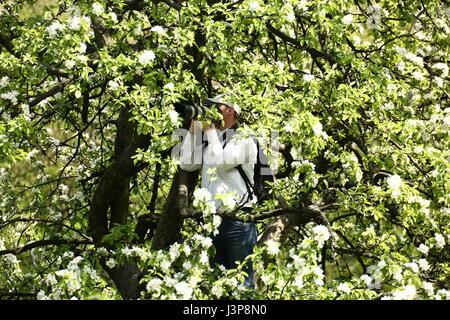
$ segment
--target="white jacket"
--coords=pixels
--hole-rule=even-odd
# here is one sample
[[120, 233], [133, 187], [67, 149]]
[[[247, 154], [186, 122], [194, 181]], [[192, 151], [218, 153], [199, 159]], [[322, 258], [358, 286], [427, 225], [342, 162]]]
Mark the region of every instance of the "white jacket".
[[202, 169], [201, 173], [202, 177], [201, 183], [201, 187], [207, 189], [211, 194], [215, 203], [217, 210], [226, 210], [221, 201], [215, 198], [217, 194], [225, 195], [234, 192], [237, 205], [245, 207], [251, 207], [252, 203], [256, 203], [256, 197], [249, 199], [248, 192], [244, 181], [236, 168], [240, 164], [253, 186], [254, 165], [257, 159], [257, 147], [253, 139], [239, 137], [238, 133], [228, 142], [224, 149], [218, 137], [228, 130], [221, 131], [214, 129], [210, 129], [205, 132], [202, 138], [208, 141], [206, 148], [203, 148], [201, 138], [201, 130], [196, 128], [196, 134], [187, 133], [181, 147], [180, 162], [180, 166], [182, 170], [191, 171]]

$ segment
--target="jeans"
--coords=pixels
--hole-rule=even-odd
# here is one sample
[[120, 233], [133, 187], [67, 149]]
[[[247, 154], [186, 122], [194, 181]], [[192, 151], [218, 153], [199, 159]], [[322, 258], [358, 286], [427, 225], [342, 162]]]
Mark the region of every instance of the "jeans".
[[[218, 229], [219, 233], [213, 237], [213, 242], [216, 252], [213, 262], [223, 265], [227, 269], [233, 269], [237, 267], [236, 261], [242, 262], [247, 256], [253, 252], [253, 248], [256, 244], [257, 236], [257, 227], [255, 223], [245, 223], [240, 221], [224, 218], [221, 223]], [[254, 273], [252, 263], [250, 260], [243, 269], [248, 275], [245, 278], [244, 285], [250, 288], [254, 288]]]

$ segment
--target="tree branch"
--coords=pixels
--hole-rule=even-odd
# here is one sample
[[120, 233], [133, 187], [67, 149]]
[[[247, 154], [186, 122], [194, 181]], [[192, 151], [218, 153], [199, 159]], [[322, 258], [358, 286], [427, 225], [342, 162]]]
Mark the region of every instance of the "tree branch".
[[42, 101], [49, 97], [50, 97], [63, 90], [66, 85], [70, 82], [74, 80], [75, 79], [69, 79], [71, 80], [66, 80], [61, 82], [57, 85], [46, 92], [43, 93], [38, 95], [38, 96], [29, 103], [29, 107], [31, 108], [38, 104]]
[[13, 45], [10, 40], [5, 37], [4, 36], [0, 34], [0, 45], [4, 47], [8, 52], [18, 58], [19, 56], [16, 52]]
[[[334, 248], [335, 250], [340, 252], [349, 254], [359, 256], [370, 258], [376, 260], [381, 260], [381, 258], [377, 256], [370, 253], [365, 252], [360, 250], [348, 248], [346, 248], [335, 246]], [[359, 258], [358, 260], [360, 260]]]
[[67, 244], [74, 245], [89, 244], [93, 244], [93, 241], [89, 239], [51, 239], [47, 240], [41, 240], [30, 243], [22, 247], [18, 247], [13, 249], [8, 249], [0, 251], [0, 255], [11, 254], [17, 255], [37, 247], [53, 245], [62, 245]]
[[274, 27], [270, 22], [266, 22], [266, 27], [267, 25], [268, 30], [283, 40], [287, 42], [292, 44], [300, 49], [307, 51], [311, 56], [311, 57], [315, 59], [318, 58], [323, 58], [329, 62], [332, 65], [336, 64], [339, 65], [339, 63], [330, 55], [328, 53], [322, 52], [314, 48], [303, 46], [295, 39], [285, 34], [279, 30]]
[[91, 240], [91, 239], [80, 231], [63, 223], [55, 221], [48, 220], [42, 219], [38, 219], [22, 217], [18, 217], [11, 220], [7, 221], [2, 224], [0, 224], [0, 230], [11, 224], [18, 222], [37, 222], [48, 223], [66, 228], [73, 231], [77, 233], [87, 240]]
[[[322, 210], [329, 209], [336, 207], [336, 205], [332, 206], [331, 205], [321, 206], [311, 205], [311, 206], [299, 208], [282, 208], [256, 214], [248, 214], [242, 215], [239, 210], [231, 211], [219, 211], [215, 213], [222, 218], [227, 218], [236, 220], [240, 221], [251, 222], [256, 222], [261, 221], [266, 219], [288, 214], [303, 215], [306, 221], [317, 219], [316, 220], [321, 223], [330, 224], [325, 222]], [[202, 210], [197, 210], [187, 209], [182, 216], [185, 218], [199, 218], [203, 216]]]
[[37, 295], [37, 293], [33, 293], [19, 292], [15, 291], [11, 292], [3, 290], [0, 290], [0, 297], [36, 297]]

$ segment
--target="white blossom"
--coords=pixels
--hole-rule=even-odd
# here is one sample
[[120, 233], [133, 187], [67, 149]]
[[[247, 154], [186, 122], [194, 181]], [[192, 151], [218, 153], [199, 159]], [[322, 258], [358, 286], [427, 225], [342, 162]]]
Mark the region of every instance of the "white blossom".
[[188, 270], [192, 269], [192, 265], [190, 261], [185, 261], [182, 266], [183, 266], [184, 269]]
[[12, 102], [10, 103], [17, 104], [18, 102], [17, 97], [19, 94], [19, 92], [15, 90], [9, 92], [1, 94], [1, 96], [0, 97], [6, 100], [10, 100]]
[[429, 251], [429, 247], [428, 246], [424, 244], [420, 244], [418, 248], [419, 251], [425, 255], [427, 255]]
[[175, 86], [174, 83], [168, 83], [164, 85], [164, 89], [165, 88], [171, 91], [174, 90]]
[[253, 0], [248, 3], [249, 9], [252, 11], [257, 11], [260, 7], [259, 2], [257, 0]]
[[422, 269], [424, 271], [428, 271], [430, 268], [430, 266], [427, 260], [425, 259], [419, 259], [418, 262], [420, 269]]
[[218, 298], [219, 298], [223, 295], [224, 291], [221, 285], [217, 284], [214, 284], [211, 290], [211, 293]]
[[197, 239], [201, 244], [203, 247], [208, 248], [211, 246], [212, 246], [212, 239], [210, 237], [206, 237], [199, 235], [198, 234], [198, 239]]
[[312, 268], [312, 271], [314, 275], [322, 279], [323, 277], [324, 279], [324, 276], [323, 269], [317, 266], [316, 266]]
[[443, 72], [442, 73], [440, 76], [440, 77], [446, 79], [449, 73], [449, 68], [447, 64], [443, 63], [437, 63], [431, 66], [433, 67], [431, 68], [435, 69], [439, 69]]
[[[448, 290], [442, 289], [438, 291], [435, 297], [436, 299], [437, 301], [438, 299], [438, 295], [439, 297], [444, 296], [444, 299], [449, 300], [450, 300], [450, 291]], [[440, 301], [440, 298], [439, 299]]]
[[407, 285], [400, 290], [393, 293], [392, 299], [395, 300], [411, 300], [415, 298], [417, 293], [416, 291], [416, 287], [413, 285]]
[[432, 283], [424, 281], [422, 285], [422, 288], [426, 291], [428, 295], [432, 295], [434, 292], [434, 288]]
[[213, 216], [213, 220], [212, 222], [214, 227], [219, 227], [222, 221], [222, 218], [220, 216], [216, 215]]
[[420, 81], [425, 79], [425, 77], [424, 73], [419, 71], [414, 71], [412, 75], [415, 79]]
[[413, 262], [409, 263], [405, 263], [405, 266], [410, 268], [414, 273], [418, 273], [419, 271], [419, 265], [418, 267], [417, 263]]
[[68, 251], [64, 253], [63, 256], [65, 258], [72, 258], [74, 257], [74, 253], [72, 251]]
[[192, 296], [193, 290], [189, 285], [189, 284], [183, 281], [178, 283], [174, 286], [177, 293], [178, 294], [182, 296], [182, 299], [186, 300], [191, 298]]
[[265, 273], [261, 275], [261, 279], [266, 285], [270, 283], [273, 279], [273, 275], [270, 273]]
[[293, 285], [299, 289], [301, 289], [303, 286], [304, 285], [303, 280], [303, 274], [301, 273], [299, 274], [297, 274], [294, 279], [293, 284]]
[[79, 30], [81, 26], [81, 18], [78, 16], [73, 16], [69, 21], [68, 28], [72, 30]]
[[117, 16], [115, 12], [112, 12], [109, 14], [111, 19], [113, 22], [117, 22]]
[[315, 134], [316, 135], [325, 139], [329, 138], [328, 137], [327, 133], [323, 131], [323, 127], [321, 123], [318, 121], [313, 125], [312, 129]]
[[161, 288], [162, 283], [163, 283], [161, 279], [154, 278], [149, 281], [146, 286], [147, 291], [154, 291], [159, 292]]
[[304, 9], [310, 5], [308, 0], [300, 0], [298, 4], [297, 5], [297, 9], [301, 10]]
[[0, 80], [0, 88], [3, 88], [7, 86], [9, 82], [9, 77], [7, 76], [3, 76]]
[[62, 31], [64, 29], [64, 25], [60, 23], [60, 21], [56, 20], [58, 21], [55, 21], [45, 29], [51, 38], [53, 38], [58, 35], [58, 31]]
[[275, 63], [278, 68], [282, 70], [285, 68], [285, 64], [284, 63], [280, 61], [276, 61]]
[[83, 42], [82, 41], [79, 45], [79, 52], [81, 53], [85, 53], [87, 48], [86, 44]]
[[51, 274], [47, 274], [45, 278], [45, 282], [50, 286], [55, 286], [58, 282], [55, 276], [56, 275]]
[[303, 75], [303, 80], [309, 82], [313, 80], [315, 78], [314, 75], [310, 74], [307, 74]]
[[236, 200], [234, 198], [234, 194], [228, 194], [224, 196], [221, 200], [224, 206], [225, 207], [229, 209], [233, 209], [236, 205]]
[[12, 254], [6, 254], [5, 257], [11, 264], [17, 264], [18, 262], [18, 260], [16, 256]]
[[205, 188], [197, 188], [194, 192], [193, 194], [194, 198], [193, 204], [194, 206], [198, 206], [201, 202], [207, 202], [211, 200], [212, 196], [210, 192]]
[[50, 300], [49, 297], [46, 296], [44, 291], [42, 290], [40, 290], [37, 295], [37, 300]]
[[168, 287], [173, 287], [179, 282], [175, 279], [170, 277], [165, 277], [164, 280], [165, 285]]
[[368, 25], [369, 29], [379, 29], [380, 25], [381, 25], [382, 13], [382, 9], [380, 5], [378, 4], [368, 5], [367, 11], [369, 15], [368, 21]]
[[379, 4], [375, 3], [376, 4], [372, 4], [368, 6], [367, 10], [369, 14], [380, 15], [381, 15], [382, 8], [381, 7]]
[[92, 6], [92, 12], [97, 15], [101, 15], [104, 11], [104, 10], [103, 6], [97, 3], [94, 3]]
[[300, 268], [304, 265], [306, 261], [305, 260], [305, 259], [299, 257], [298, 255], [294, 254], [290, 254], [290, 255], [294, 262], [295, 267], [299, 269]]
[[200, 255], [200, 263], [204, 265], [207, 265], [209, 262], [209, 258], [206, 251], [202, 251], [202, 253]]
[[402, 181], [401, 177], [396, 174], [392, 175], [386, 180], [386, 181], [388, 185], [389, 189], [394, 190], [395, 190], [399, 189], [402, 184]]
[[394, 280], [399, 281], [403, 280], [403, 273], [402, 275], [401, 271], [397, 271], [399, 272], [395, 272], [393, 275]]
[[106, 263], [107, 266], [112, 269], [113, 268], [116, 266], [116, 262], [114, 258], [110, 258]]
[[166, 30], [161, 26], [157, 25], [158, 26], [154, 26], [151, 28], [151, 32], [152, 31], [156, 33], [161, 35], [165, 34]]
[[323, 286], [324, 285], [324, 281], [321, 279], [315, 279], [314, 281], [317, 286]]
[[184, 247], [182, 249], [186, 256], [189, 256], [191, 252], [191, 249], [189, 245], [184, 245]]
[[407, 52], [405, 56], [405, 58], [416, 64], [421, 67], [423, 66], [423, 58], [420, 57], [410, 52]]
[[351, 290], [347, 283], [342, 283], [337, 287], [337, 291], [338, 290], [342, 292], [349, 294]]
[[317, 225], [319, 226], [316, 226], [312, 229], [314, 233], [314, 239], [318, 241], [319, 245], [319, 246], [323, 246], [324, 245], [322, 244], [330, 238], [330, 234], [328, 229], [326, 226], [322, 225]]
[[292, 125], [288, 124], [284, 126], [283, 129], [285, 131], [289, 133], [293, 133], [294, 131], [294, 127], [293, 129]]
[[169, 118], [171, 122], [171, 123], [176, 124], [178, 121], [178, 113], [174, 110], [169, 110], [168, 113]]
[[272, 240], [268, 240], [266, 243], [268, 253], [272, 255], [274, 255], [278, 254], [279, 250], [279, 243], [276, 242]]
[[442, 249], [445, 245], [445, 238], [441, 235], [443, 234], [437, 233], [436, 232], [434, 238], [436, 242], [436, 246], [438, 249]]
[[351, 24], [353, 20], [353, 16], [352, 14], [349, 14], [345, 15], [342, 19], [342, 23], [346, 24], [347, 25]]
[[76, 64], [75, 60], [69, 59], [70, 60], [66, 60], [64, 63], [64, 66], [69, 69], [72, 69], [75, 65]]
[[126, 248], [122, 248], [121, 251], [122, 254], [127, 257], [131, 257], [131, 256], [133, 252], [131, 248], [125, 247]]
[[111, 91], [117, 91], [120, 85], [121, 84], [117, 81], [115, 80], [111, 80], [108, 82], [108, 86]]
[[160, 265], [162, 270], [167, 273], [169, 270], [171, 266], [171, 262], [167, 260], [165, 260], [160, 263]]
[[294, 22], [296, 19], [295, 12], [292, 10], [291, 10], [287, 13], [286, 18], [286, 20], [290, 22]]
[[179, 256], [180, 250], [180, 245], [179, 243], [175, 243], [170, 246], [169, 253], [171, 259], [174, 260]]
[[366, 274], [363, 274], [360, 278], [366, 285], [368, 287], [371, 285], [373, 278]]
[[138, 57], [138, 59], [139, 63], [145, 66], [151, 63], [155, 58], [156, 57], [153, 51], [151, 50], [144, 50]]

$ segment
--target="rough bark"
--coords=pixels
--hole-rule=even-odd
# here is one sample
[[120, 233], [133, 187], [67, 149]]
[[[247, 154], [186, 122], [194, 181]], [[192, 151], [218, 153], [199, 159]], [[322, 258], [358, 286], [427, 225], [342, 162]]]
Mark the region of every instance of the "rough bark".
[[[136, 129], [136, 123], [130, 121], [130, 112], [126, 107], [121, 110], [117, 123], [117, 133], [115, 141], [114, 158], [113, 162], [105, 171], [99, 180], [98, 185], [91, 202], [89, 217], [90, 227], [95, 245], [99, 247], [107, 245], [102, 243], [103, 236], [107, 234], [111, 228], [118, 224], [126, 224], [129, 213], [129, 185], [130, 179], [134, 172], [134, 166], [132, 157], [135, 153], [137, 148], [146, 148], [148, 145], [148, 137], [138, 135]], [[138, 284], [141, 273], [135, 262], [131, 261], [125, 263], [112, 269], [108, 268], [102, 261], [103, 266], [115, 284], [119, 292], [124, 299], [134, 299], [138, 298], [139, 294]], [[108, 212], [111, 216], [108, 220]]]
[[180, 240], [181, 240], [181, 231], [183, 220], [184, 219], [180, 211], [187, 207], [188, 197], [192, 192], [197, 182], [199, 172], [187, 172], [180, 169], [174, 176], [169, 194], [167, 198], [163, 212], [159, 220], [155, 236], [152, 241], [152, 249], [155, 250], [166, 249], [172, 244]]

